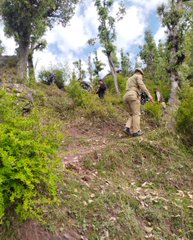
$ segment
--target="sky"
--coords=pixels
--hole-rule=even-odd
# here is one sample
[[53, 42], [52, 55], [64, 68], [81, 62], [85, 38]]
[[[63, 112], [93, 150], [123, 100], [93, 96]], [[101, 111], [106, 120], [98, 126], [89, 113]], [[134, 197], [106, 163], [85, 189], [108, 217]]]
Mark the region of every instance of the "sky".
[[[81, 59], [83, 64], [83, 68], [87, 70], [88, 55], [94, 56], [94, 51], [97, 51], [99, 59], [107, 65], [101, 74], [102, 78], [109, 70], [107, 60], [102, 51], [102, 49], [98, 43], [96, 46], [90, 47], [87, 42], [88, 40], [97, 36], [98, 20], [96, 9], [94, 5], [94, 0], [84, 0], [77, 7], [74, 15], [68, 24], [65, 28], [60, 25], [55, 25], [53, 29], [46, 32], [44, 37], [47, 42], [47, 48], [43, 51], [34, 53], [34, 63], [37, 76], [38, 72], [45, 69], [49, 69], [54, 66], [64, 66], [68, 65], [70, 69], [74, 68], [72, 62]], [[156, 12], [157, 7], [162, 3], [167, 3], [169, 0], [123, 0], [126, 7], [126, 13], [123, 19], [116, 23], [117, 40], [114, 42], [119, 53], [122, 48], [126, 52], [130, 53], [131, 62], [134, 64], [136, 60], [136, 56], [139, 50], [139, 46], [144, 44], [144, 34], [146, 30], [150, 30], [153, 34], [156, 44], [160, 40], [164, 40], [165, 34], [164, 29]], [[11, 55], [15, 53], [16, 44], [12, 38], [6, 38], [3, 32], [3, 23], [0, 23], [0, 37], [6, 49], [4, 54]], [[118, 9], [118, 0], [114, 0], [114, 6], [113, 4], [112, 14], [115, 15]]]

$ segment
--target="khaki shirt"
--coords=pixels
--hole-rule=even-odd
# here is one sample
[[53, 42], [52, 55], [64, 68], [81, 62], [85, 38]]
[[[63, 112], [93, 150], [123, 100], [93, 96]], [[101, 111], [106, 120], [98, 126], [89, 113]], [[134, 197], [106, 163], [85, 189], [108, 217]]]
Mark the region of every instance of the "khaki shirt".
[[143, 81], [143, 77], [142, 76], [138, 74], [134, 74], [133, 76], [128, 79], [126, 86], [126, 91], [129, 92], [136, 92], [139, 97], [141, 91], [145, 92], [148, 96], [149, 97], [151, 96], [150, 92], [148, 90], [145, 85]]

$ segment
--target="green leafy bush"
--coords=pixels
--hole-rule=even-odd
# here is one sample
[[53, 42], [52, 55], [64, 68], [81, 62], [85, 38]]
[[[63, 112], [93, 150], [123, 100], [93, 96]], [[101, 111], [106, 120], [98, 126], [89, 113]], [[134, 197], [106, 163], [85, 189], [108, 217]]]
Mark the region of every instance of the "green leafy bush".
[[63, 75], [63, 71], [59, 69], [57, 69], [54, 71], [56, 78], [55, 79], [55, 83], [58, 88], [60, 89], [64, 88], [64, 85], [65, 81]]
[[68, 86], [66, 90], [67, 90], [68, 94], [72, 97], [74, 101], [76, 106], [86, 107], [88, 104], [90, 97], [91, 99], [91, 94], [82, 88], [79, 81], [73, 80], [72, 80]]
[[193, 104], [193, 87], [186, 86], [183, 90], [181, 96], [181, 103], [176, 115], [177, 129], [183, 136], [184, 141], [189, 145], [193, 146]]
[[45, 84], [48, 84], [48, 78], [51, 73], [51, 71], [46, 70], [42, 70], [39, 74], [39, 76], [38, 76], [41, 82]]
[[[58, 172], [58, 167], [60, 163], [55, 157], [56, 150], [59, 148], [60, 137], [57, 131], [58, 125], [56, 124], [49, 125], [49, 119], [43, 120], [39, 115], [38, 111], [34, 109], [30, 116], [23, 116], [19, 106], [15, 104], [18, 101], [12, 96], [0, 90], [0, 221], [3, 221], [4, 217], [6, 217], [7, 210], [15, 211], [21, 219], [26, 219], [30, 217], [39, 217], [42, 204], [48, 204], [54, 201], [57, 201], [57, 196], [56, 192], [57, 188]], [[43, 110], [40, 116], [44, 115]]]
[[49, 85], [48, 83], [48, 79], [50, 74], [53, 73], [55, 74], [55, 77], [54, 82], [59, 89], [65, 88], [64, 87], [64, 85], [65, 81], [63, 75], [63, 71], [60, 69], [54, 69], [53, 71], [49, 70], [44, 70], [40, 72], [39, 77], [39, 78], [41, 82]]
[[73, 99], [74, 103], [74, 110], [76, 107], [80, 107], [84, 109], [83, 114], [88, 117], [104, 118], [113, 117], [115, 113], [113, 105], [111, 102], [112, 97], [110, 99], [108, 94], [106, 94], [104, 99], [99, 99], [98, 95], [92, 92], [89, 92], [83, 89], [78, 81], [74, 80], [72, 80], [66, 89], [70, 97]]
[[[126, 85], [127, 77], [122, 76], [121, 74], [117, 74], [118, 83], [119, 89], [122, 94], [124, 94], [126, 89]], [[111, 93], [115, 93], [114, 80], [111, 74], [107, 76], [106, 75], [105, 82], [107, 86], [107, 90], [111, 92]]]
[[157, 124], [159, 124], [161, 118], [162, 112], [161, 105], [157, 103], [154, 102], [154, 103], [147, 102], [144, 107], [144, 109], [148, 116]]

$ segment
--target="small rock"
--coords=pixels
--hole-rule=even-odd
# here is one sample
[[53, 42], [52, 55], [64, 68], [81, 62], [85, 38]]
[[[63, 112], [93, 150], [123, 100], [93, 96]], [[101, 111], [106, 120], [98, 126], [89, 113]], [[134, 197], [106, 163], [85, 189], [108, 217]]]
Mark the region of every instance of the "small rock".
[[153, 227], [149, 227], [145, 226], [144, 228], [146, 233], [151, 233], [153, 231]]
[[91, 198], [95, 198], [95, 194], [91, 194], [90, 196]]

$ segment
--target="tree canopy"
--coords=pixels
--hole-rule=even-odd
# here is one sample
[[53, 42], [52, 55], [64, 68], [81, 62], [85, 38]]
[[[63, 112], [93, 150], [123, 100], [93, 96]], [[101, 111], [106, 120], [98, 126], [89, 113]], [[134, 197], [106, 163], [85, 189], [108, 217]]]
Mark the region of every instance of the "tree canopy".
[[97, 9], [99, 23], [98, 32], [98, 37], [100, 41], [101, 46], [103, 47], [103, 51], [106, 56], [107, 56], [112, 75], [113, 75], [115, 88], [117, 94], [119, 95], [120, 93], [118, 85], [117, 76], [115, 67], [116, 63], [116, 45], [115, 47], [114, 42], [116, 39], [116, 35], [115, 22], [121, 18], [125, 12], [125, 8], [121, 5], [117, 14], [117, 17], [113, 17], [111, 13], [112, 8], [114, 1], [112, 0], [95, 0], [95, 5]]
[[15, 40], [18, 45], [18, 53], [19, 61], [18, 66], [21, 77], [25, 77], [26, 72], [27, 68], [27, 62], [29, 47], [31, 44], [33, 45], [42, 37], [45, 32], [47, 28], [52, 28], [55, 23], [60, 23], [65, 27], [74, 12], [74, 9], [78, 0], [21, 0], [0, 0], [0, 12], [4, 22], [5, 28], [5, 32], [8, 37], [13, 36]]

